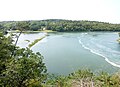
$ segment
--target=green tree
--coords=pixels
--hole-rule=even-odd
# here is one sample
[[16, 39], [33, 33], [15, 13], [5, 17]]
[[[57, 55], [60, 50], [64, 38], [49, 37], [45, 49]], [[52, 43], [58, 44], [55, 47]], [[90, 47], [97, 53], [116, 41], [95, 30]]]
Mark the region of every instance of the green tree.
[[[46, 80], [47, 74], [47, 70], [45, 65], [42, 60], [43, 60], [43, 56], [39, 53], [34, 53], [28, 48], [22, 48], [22, 49], [18, 47], [16, 47], [13, 43], [12, 45], [12, 41], [11, 37], [7, 37], [2, 34], [0, 34], [0, 86], [7, 87], [26, 87], [30, 85], [39, 86], [39, 87], [43, 85], [41, 84]], [[14, 50], [14, 55], [12, 53]], [[12, 54], [13, 56], [11, 56]]]
[[40, 53], [35, 53], [37, 54], [33, 53], [29, 48], [24, 49], [25, 48], [21, 49], [18, 49], [15, 54], [17, 54], [13, 57], [15, 58], [8, 64], [6, 69], [8, 69], [2, 73], [6, 76], [4, 79], [3, 78], [5, 86], [9, 86], [8, 85], [11, 87], [29, 87], [27, 86], [32, 85], [36, 82], [39, 83], [35, 85], [40, 86], [41, 86], [44, 81], [46, 80], [47, 75], [46, 71], [47, 73], [47, 70], [45, 66], [45, 65], [42, 60], [43, 58]]
[[11, 58], [10, 56], [11, 56], [14, 46], [12, 43], [12, 41], [11, 37], [8, 37], [4, 36], [1, 32], [0, 34], [0, 74], [6, 69], [6, 65]]
[[17, 22], [15, 25], [15, 29], [20, 31], [18, 35], [16, 35], [16, 39], [14, 48], [13, 49], [11, 57], [15, 54], [15, 48], [17, 44], [19, 38], [21, 34], [24, 30], [29, 30], [30, 26], [29, 28], [29, 22], [27, 21], [19, 21], [21, 22]]

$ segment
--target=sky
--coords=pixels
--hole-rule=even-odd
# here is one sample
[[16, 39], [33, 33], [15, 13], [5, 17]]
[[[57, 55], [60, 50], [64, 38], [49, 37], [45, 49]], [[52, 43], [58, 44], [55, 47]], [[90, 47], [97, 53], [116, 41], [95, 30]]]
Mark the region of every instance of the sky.
[[0, 0], [0, 21], [15, 21], [32, 20], [36, 20], [53, 19], [59, 19], [76, 20], [81, 20], [98, 21], [105, 22], [116, 23], [120, 23], [120, 0]]

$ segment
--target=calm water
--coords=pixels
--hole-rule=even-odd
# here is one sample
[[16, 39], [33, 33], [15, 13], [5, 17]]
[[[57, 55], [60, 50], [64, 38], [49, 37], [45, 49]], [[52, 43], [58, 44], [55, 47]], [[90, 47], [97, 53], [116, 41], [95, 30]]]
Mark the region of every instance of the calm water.
[[[51, 36], [48, 36], [38, 43], [32, 47], [32, 50], [35, 52], [40, 52], [44, 57], [44, 62], [45, 62], [49, 73], [62, 74], [66, 75], [76, 70], [80, 69], [89, 68], [95, 72], [102, 71], [106, 71], [111, 73], [119, 70], [120, 64], [120, 46], [117, 42], [116, 39], [118, 38], [118, 34], [114, 32], [109, 32], [105, 33], [101, 32], [85, 32], [81, 33], [52, 33], [48, 34]], [[38, 37], [43, 34], [42, 33], [38, 33], [33, 36], [31, 35], [33, 34], [27, 34], [21, 36], [24, 38], [33, 38], [33, 39]], [[21, 46], [24, 44], [19, 42], [20, 46]], [[22, 39], [23, 41], [25, 40], [23, 39]]]
[[47, 33], [30, 33], [28, 34], [25, 33], [21, 34], [21, 35], [17, 44], [19, 46], [23, 48], [28, 47], [28, 45], [34, 41], [36, 39], [41, 37], [45, 35]]

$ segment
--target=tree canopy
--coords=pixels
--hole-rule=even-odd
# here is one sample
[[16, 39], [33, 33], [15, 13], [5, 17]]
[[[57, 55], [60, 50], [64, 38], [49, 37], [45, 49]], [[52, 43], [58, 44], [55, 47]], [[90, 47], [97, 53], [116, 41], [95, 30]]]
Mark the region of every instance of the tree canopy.
[[[45, 30], [50, 30], [62, 32], [69, 31], [67, 32], [72, 31], [120, 31], [120, 24], [113, 24], [104, 22], [92, 21], [81, 20], [81, 21], [64, 20], [58, 19], [50, 19], [48, 20], [42, 20], [34, 21], [36, 20], [27, 21], [19, 21], [22, 24], [24, 22], [25, 25], [29, 25], [29, 30], [34, 31], [43, 30], [47, 29]], [[18, 23], [18, 21], [7, 21], [9, 22], [0, 22], [0, 29], [16, 30], [18, 28], [15, 28], [16, 23]], [[26, 28], [25, 29], [26, 31]]]
[[[13, 41], [10, 36], [8, 37], [4, 35], [1, 32], [0, 35], [0, 86], [5, 87], [28, 87], [30, 85], [36, 85], [40, 87], [42, 84], [46, 79], [47, 74], [47, 70], [45, 64], [43, 62], [43, 57], [39, 52], [37, 53], [33, 53], [33, 51], [28, 48], [20, 48], [15, 46], [12, 42]], [[14, 50], [14, 54], [12, 54], [13, 52]], [[38, 84], [35, 84], [36, 83]]]

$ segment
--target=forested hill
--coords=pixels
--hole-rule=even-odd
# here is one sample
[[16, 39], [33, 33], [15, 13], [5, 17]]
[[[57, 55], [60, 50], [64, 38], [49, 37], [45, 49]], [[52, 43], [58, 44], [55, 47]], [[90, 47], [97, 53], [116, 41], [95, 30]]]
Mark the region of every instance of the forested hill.
[[83, 21], [85, 20], [77, 21], [68, 20], [56, 19], [50, 19], [48, 20], [38, 20], [22, 21], [8, 21], [0, 22], [0, 30], [16, 30], [15, 26], [17, 22], [18, 23], [19, 22], [20, 24], [20, 22], [24, 24], [25, 24], [25, 23], [29, 25], [29, 30], [37, 31], [40, 30], [50, 30], [62, 32], [67, 31], [120, 31], [120, 24], [113, 24], [104, 22], [92, 21]]

